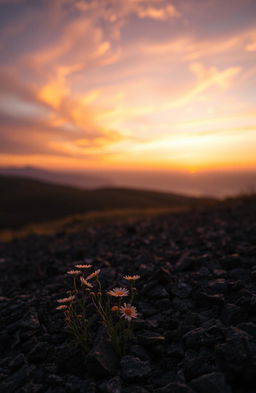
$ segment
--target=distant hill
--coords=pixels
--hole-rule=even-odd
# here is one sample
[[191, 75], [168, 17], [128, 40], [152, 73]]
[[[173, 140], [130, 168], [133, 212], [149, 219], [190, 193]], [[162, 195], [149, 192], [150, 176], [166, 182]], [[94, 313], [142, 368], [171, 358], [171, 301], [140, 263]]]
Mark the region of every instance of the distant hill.
[[147, 191], [125, 188], [103, 188], [92, 190], [84, 190], [72, 187], [47, 183], [26, 178], [0, 175], [0, 229], [15, 229], [31, 223], [36, 223], [59, 219], [68, 216], [93, 211], [136, 208], [136, 209], [190, 206], [200, 205], [207, 201], [207, 199], [201, 198], [189, 197], [181, 195], [151, 191]]
[[0, 167], [0, 175], [20, 177], [33, 179], [50, 183], [65, 185], [87, 189], [94, 189], [99, 187], [108, 186], [112, 186], [114, 182], [107, 178], [103, 177], [96, 174], [89, 173], [85, 171], [79, 171], [81, 172], [73, 171], [67, 172], [61, 171], [47, 171], [47, 170], [32, 166], [26, 166], [22, 167]]
[[208, 170], [191, 173], [187, 171], [171, 170], [152, 170], [138, 169], [134, 170], [122, 169], [109, 169], [105, 168], [97, 169], [58, 170], [54, 169], [48, 170], [33, 166], [15, 167], [16, 166], [4, 167], [0, 167], [0, 175], [25, 177], [49, 183], [60, 184], [87, 190], [102, 187], [110, 187], [129, 188], [145, 190], [154, 190], [160, 192], [174, 193], [191, 196], [208, 196], [218, 198], [223, 198], [256, 191], [256, 170]]

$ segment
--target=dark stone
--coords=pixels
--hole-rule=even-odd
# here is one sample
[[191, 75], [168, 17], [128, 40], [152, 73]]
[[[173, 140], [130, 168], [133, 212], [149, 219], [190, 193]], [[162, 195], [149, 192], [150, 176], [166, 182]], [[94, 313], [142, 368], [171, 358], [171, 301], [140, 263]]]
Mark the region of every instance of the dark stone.
[[3, 386], [3, 393], [13, 393], [17, 391], [18, 388], [21, 392], [21, 389], [26, 383], [28, 381], [32, 371], [31, 367], [25, 365], [15, 373], [10, 376], [9, 377], [4, 383], [2, 386]]
[[207, 374], [200, 377], [192, 380], [191, 383], [198, 393], [232, 393], [231, 389], [227, 384], [225, 380], [225, 378], [223, 374], [219, 372], [215, 372], [213, 373]]
[[15, 357], [9, 364], [9, 368], [13, 371], [16, 370], [25, 364], [26, 362], [24, 354], [21, 353]]
[[155, 304], [155, 305], [157, 308], [157, 309], [162, 311], [167, 309], [167, 310], [171, 308], [172, 304], [172, 303], [169, 298], [161, 298], [161, 299], [156, 301]]
[[139, 334], [137, 335], [141, 344], [146, 347], [151, 347], [151, 346], [160, 342], [160, 343], [164, 341], [165, 341], [165, 336], [163, 336], [153, 331], [145, 330], [143, 330], [137, 333]]
[[171, 277], [171, 275], [170, 270], [164, 267], [161, 267], [161, 268], [157, 270], [155, 274], [153, 275], [152, 279], [159, 281], [162, 284], [166, 284], [170, 283]]
[[190, 299], [181, 299], [177, 297], [175, 297], [172, 303], [174, 308], [179, 311], [182, 312], [186, 312], [192, 309], [193, 305]]
[[180, 272], [184, 271], [189, 270], [194, 266], [194, 262], [195, 262], [193, 258], [188, 256], [187, 254], [183, 254], [177, 262], [174, 269], [176, 272]]
[[156, 314], [159, 310], [154, 306], [153, 306], [150, 304], [143, 302], [139, 302], [138, 307], [139, 309], [143, 311], [143, 315], [145, 319], [146, 318], [151, 317], [151, 316]]
[[222, 313], [222, 321], [225, 323], [229, 325], [233, 325], [238, 323], [242, 321], [245, 313], [243, 311], [240, 307], [234, 304], [227, 304], [225, 305], [224, 305]]
[[38, 343], [31, 351], [27, 356], [28, 361], [34, 363], [39, 363], [46, 359], [49, 349], [50, 348], [48, 344], [44, 343]]
[[118, 358], [111, 344], [107, 339], [105, 335], [101, 335], [100, 338], [96, 339], [96, 343], [93, 349], [88, 353], [86, 363], [87, 368], [90, 375], [101, 378], [116, 374], [118, 369]]
[[[31, 349], [35, 347], [38, 343], [38, 340], [36, 336], [33, 336], [28, 339], [24, 341], [21, 343], [19, 342], [20, 347], [22, 351], [23, 352], [27, 354], [27, 353], [31, 351]], [[19, 346], [17, 345], [16, 345], [17, 347]]]
[[99, 390], [103, 393], [122, 393], [122, 387], [121, 380], [119, 376], [116, 376], [104, 382], [99, 386]]
[[190, 293], [191, 293], [192, 289], [189, 285], [183, 282], [180, 282], [176, 285], [174, 285], [171, 291], [173, 295], [178, 297], [181, 298], [185, 299], [185, 298], [189, 297]]
[[149, 364], [149, 362], [140, 360], [139, 358], [133, 356], [127, 355], [122, 358], [120, 363], [121, 367], [121, 372], [122, 378], [126, 381], [134, 381], [146, 378], [150, 373], [151, 372], [151, 368]]
[[224, 277], [224, 279], [227, 275], [227, 274], [226, 270], [220, 269], [214, 269], [213, 272], [216, 277], [220, 277], [220, 278]]
[[[169, 384], [165, 386], [154, 391], [156, 393], [194, 393], [194, 392], [188, 385], [181, 383], [169, 383]], [[204, 393], [206, 393], [205, 391]]]
[[256, 323], [250, 322], [246, 322], [239, 324], [237, 327], [242, 330], [256, 339]]
[[73, 346], [61, 345], [56, 352], [56, 358], [55, 360], [58, 372], [58, 373], [63, 374], [67, 373], [77, 375], [84, 375], [86, 368], [86, 355], [84, 351], [80, 348]]
[[40, 324], [37, 313], [36, 312], [32, 312], [25, 316], [22, 322], [22, 326], [24, 329], [33, 330], [37, 330], [40, 326]]
[[248, 277], [248, 271], [246, 269], [238, 268], [236, 269], [234, 269], [230, 270], [229, 274], [233, 279], [237, 280], [241, 280], [245, 281]]
[[149, 393], [149, 391], [143, 387], [142, 386], [132, 385], [122, 390], [122, 393]]
[[129, 354], [130, 354], [141, 359], [141, 360], [145, 360], [148, 361], [149, 359], [149, 355], [143, 346], [137, 345], [133, 345], [130, 347]]
[[211, 292], [216, 293], [225, 293], [227, 290], [227, 283], [225, 279], [224, 278], [220, 278], [218, 279], [212, 280], [208, 282], [208, 286], [211, 291]]
[[2, 332], [1, 334], [0, 332], [0, 348], [1, 352], [3, 352], [7, 350], [10, 346], [12, 341], [12, 337], [6, 332]]
[[173, 344], [169, 344], [166, 349], [166, 354], [168, 357], [176, 360], [179, 361], [184, 357], [184, 350], [182, 345], [181, 344], [177, 344], [171, 343]]
[[196, 300], [196, 304], [200, 306], [208, 306], [212, 304], [220, 305], [224, 303], [224, 295], [222, 294], [208, 294], [204, 292], [201, 292], [197, 294], [195, 300]]
[[[153, 383], [158, 387], [163, 387], [171, 383], [177, 383], [178, 381], [178, 377], [177, 373], [173, 371], [169, 371], [163, 374], [162, 375], [163, 370], [159, 370], [159, 373], [155, 375], [154, 379], [152, 379]], [[172, 368], [170, 367], [168, 363], [168, 367]], [[165, 363], [165, 358], [164, 361]]]
[[49, 387], [45, 393], [66, 393], [66, 389], [63, 387], [52, 387], [54, 388]]
[[185, 377], [187, 381], [208, 373], [215, 371], [216, 367], [214, 359], [210, 352], [205, 350], [201, 350], [200, 352], [194, 351], [190, 351], [186, 352], [184, 362], [184, 371]]
[[197, 328], [185, 334], [183, 338], [185, 342], [186, 347], [190, 348], [194, 348], [196, 349], [202, 346], [211, 346], [214, 342], [214, 337], [208, 333], [207, 329], [199, 328]]
[[52, 386], [60, 386], [64, 383], [63, 382], [62, 378], [56, 375], [52, 374], [51, 374], [49, 375], [48, 375], [46, 379], [49, 385]]
[[224, 256], [220, 259], [220, 263], [222, 267], [223, 267], [227, 270], [229, 270], [241, 267], [242, 263], [241, 257], [237, 254], [230, 254], [232, 255]]
[[211, 273], [209, 269], [207, 267], [203, 266], [198, 270], [198, 275], [201, 277], [207, 277], [207, 278], [211, 277]]
[[153, 298], [155, 300], [164, 298], [168, 298], [169, 295], [165, 288], [159, 285], [148, 291], [147, 295], [149, 298]]
[[[93, 382], [93, 384], [87, 379], [81, 378], [74, 376], [65, 376], [65, 392], [68, 393], [88, 393], [91, 391], [92, 393], [95, 392], [95, 386]], [[92, 390], [91, 388], [92, 385]]]
[[234, 327], [232, 327], [227, 330], [227, 335], [226, 342], [222, 344], [217, 345], [215, 349], [217, 358], [219, 363], [222, 368], [232, 379], [236, 380], [240, 380], [244, 381], [249, 382], [255, 379], [256, 365], [256, 358], [254, 352], [256, 349], [254, 343], [250, 340], [250, 336], [244, 331]]

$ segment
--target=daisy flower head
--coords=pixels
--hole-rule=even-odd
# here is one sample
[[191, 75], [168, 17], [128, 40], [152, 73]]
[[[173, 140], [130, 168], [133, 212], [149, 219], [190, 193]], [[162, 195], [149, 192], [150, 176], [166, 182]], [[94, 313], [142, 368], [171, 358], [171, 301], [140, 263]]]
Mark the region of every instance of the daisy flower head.
[[79, 270], [71, 270], [67, 272], [67, 274], [75, 276], [82, 274], [83, 273]]
[[60, 303], [65, 303], [72, 302], [75, 298], [75, 296], [71, 295], [73, 296], [65, 297], [67, 298], [58, 299], [57, 302]]
[[128, 296], [129, 292], [127, 289], [123, 288], [115, 288], [111, 290], [106, 293], [108, 294], [115, 297], [123, 297]]
[[135, 281], [139, 279], [140, 279], [140, 275], [127, 275], [123, 277], [125, 280], [130, 281]]
[[102, 269], [97, 269], [96, 271], [89, 275], [86, 279], [87, 280], [89, 280], [98, 276], [101, 270]]
[[119, 309], [119, 307], [117, 306], [112, 306], [111, 309], [113, 311], [118, 311]]
[[82, 284], [89, 288], [93, 288], [93, 285], [89, 282], [83, 277], [80, 277], [80, 280]]
[[92, 265], [90, 264], [83, 264], [85, 265], [81, 264], [78, 264], [74, 266], [79, 269], [88, 269], [92, 267]]
[[67, 306], [65, 305], [61, 305], [57, 307], [56, 306], [56, 310], [63, 310], [67, 309]]
[[120, 309], [121, 317], [122, 317], [129, 321], [138, 317], [138, 313], [136, 307], [132, 306], [129, 304], [124, 303], [124, 305], [120, 307]]

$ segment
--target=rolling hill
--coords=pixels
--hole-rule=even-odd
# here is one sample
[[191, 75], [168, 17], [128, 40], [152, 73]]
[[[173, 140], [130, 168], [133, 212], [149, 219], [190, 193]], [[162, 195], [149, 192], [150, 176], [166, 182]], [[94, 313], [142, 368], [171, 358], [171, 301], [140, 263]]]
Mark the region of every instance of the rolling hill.
[[94, 211], [102, 211], [118, 209], [141, 209], [152, 208], [191, 207], [201, 205], [209, 201], [208, 199], [191, 197], [175, 194], [151, 191], [147, 191], [125, 188], [102, 188], [91, 190], [84, 190], [72, 187], [47, 183], [26, 178], [0, 175], [0, 229], [16, 229], [29, 224], [50, 221], [77, 214]]

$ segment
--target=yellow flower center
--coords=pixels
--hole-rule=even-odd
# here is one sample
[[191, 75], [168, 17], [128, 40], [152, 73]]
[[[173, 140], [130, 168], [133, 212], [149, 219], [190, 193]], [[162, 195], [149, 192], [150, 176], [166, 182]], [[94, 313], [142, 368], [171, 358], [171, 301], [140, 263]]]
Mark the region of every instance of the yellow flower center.
[[131, 316], [132, 314], [132, 310], [128, 308], [127, 307], [124, 311], [126, 315]]

